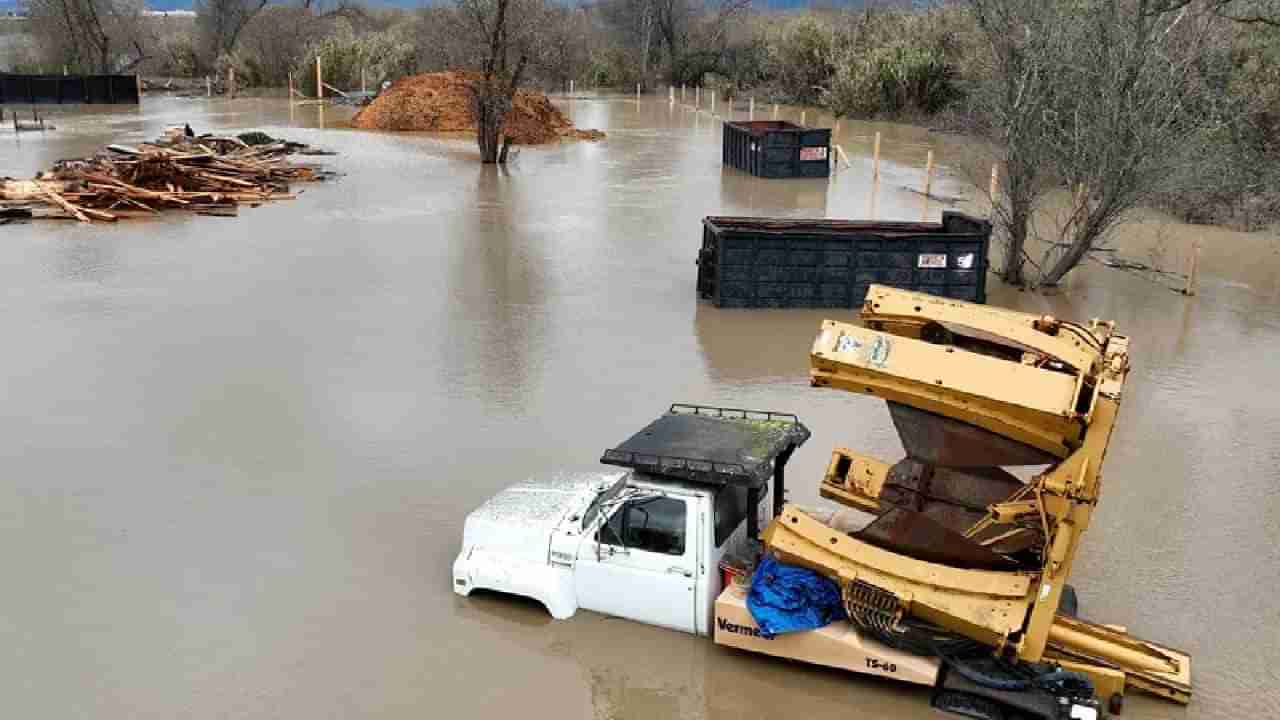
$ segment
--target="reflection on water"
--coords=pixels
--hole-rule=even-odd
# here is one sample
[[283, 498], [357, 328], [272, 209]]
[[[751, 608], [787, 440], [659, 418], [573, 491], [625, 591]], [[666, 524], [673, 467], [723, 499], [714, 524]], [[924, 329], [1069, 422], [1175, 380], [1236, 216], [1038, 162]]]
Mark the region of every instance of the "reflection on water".
[[[938, 195], [975, 197], [958, 178], [963, 142], [915, 128], [843, 121], [835, 136], [853, 161], [828, 181], [763, 181], [720, 167], [719, 118], [662, 100], [587, 97], [561, 101], [579, 126], [605, 129], [607, 141], [524, 149], [506, 171], [479, 167], [470, 138], [362, 133], [337, 128], [352, 111], [264, 100], [147, 99], [140, 108], [96, 108], [56, 116], [57, 132], [0, 138], [2, 172], [19, 177], [110, 142], [137, 143], [187, 121], [198, 131], [258, 130], [336, 149], [341, 181], [305, 187], [298, 200], [243, 211], [238, 219], [176, 216], [113, 226], [42, 223], [0, 228], [1, 375], [7, 392], [0, 408], [0, 557], [8, 580], [0, 614], [0, 673], [9, 678], [5, 705], [26, 716], [233, 717], [688, 717], [934, 717], [922, 690], [725, 650], [699, 639], [587, 613], [553, 623], [537, 605], [496, 597], [455, 598], [448, 577], [465, 514], [502, 486], [538, 471], [584, 466], [677, 400], [798, 412], [815, 433], [792, 466], [792, 500], [812, 503], [830, 448], [843, 445], [893, 459], [903, 452], [881, 402], [808, 386], [806, 355], [823, 316], [842, 312], [718, 310], [695, 300], [695, 259], [706, 214], [866, 217], [872, 196], [872, 137], [883, 133], [878, 217], [918, 220], [925, 153], [936, 150]], [[1227, 718], [1276, 716], [1280, 649], [1259, 630], [1275, 624], [1280, 583], [1280, 503], [1274, 489], [1280, 402], [1269, 368], [1280, 345], [1276, 237], [1181, 226], [1152, 216], [1120, 238], [1137, 254], [1203, 240], [1202, 293], [1194, 299], [1090, 263], [1053, 297], [1013, 291], [990, 279], [992, 302], [1068, 318], [1109, 317], [1133, 337], [1135, 371], [1108, 461], [1105, 495], [1074, 574], [1086, 615], [1193, 652], [1198, 696], [1187, 710], [1132, 696], [1127, 718]]]

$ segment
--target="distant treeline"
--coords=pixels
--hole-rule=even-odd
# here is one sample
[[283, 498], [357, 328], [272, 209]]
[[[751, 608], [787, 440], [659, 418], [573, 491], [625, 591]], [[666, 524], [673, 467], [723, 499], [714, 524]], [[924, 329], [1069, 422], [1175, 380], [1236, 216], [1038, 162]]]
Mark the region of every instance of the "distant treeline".
[[[1001, 73], [999, 50], [978, 17], [1010, 17], [1053, 5], [1068, 7], [1055, 23], [1085, 22], [1096, 0], [956, 0], [952, 2], [889, 2], [807, 3], [802, 10], [776, 11], [751, 0], [606, 0], [577, 6], [553, 0], [512, 0], [511, 46], [528, 58], [526, 79], [548, 88], [581, 87], [651, 88], [663, 83], [712, 86], [723, 95], [748, 92], [758, 98], [820, 106], [842, 116], [906, 118], [981, 133], [995, 126], [990, 108], [976, 101]], [[144, 15], [141, 0], [29, 0], [29, 31], [0, 43], [0, 64], [16, 72], [136, 72], [151, 76], [223, 79], [233, 67], [239, 87], [287, 85], [291, 72], [304, 89], [317, 56], [323, 57], [327, 82], [343, 88], [370, 87], [409, 73], [478, 66], [485, 43], [485, 13], [494, 0], [452, 0], [417, 9], [372, 8], [351, 0], [303, 0], [282, 4], [256, 0], [196, 0], [194, 17]], [[1223, 120], [1196, 132], [1208, 151], [1190, 169], [1197, 175], [1157, 199], [1189, 219], [1257, 225], [1280, 213], [1274, 174], [1260, 172], [1280, 161], [1280, 17], [1275, 0], [1109, 0], [1111, 9], [1165, 17], [1164, 31], [1206, 27], [1212, 43], [1192, 62]]]

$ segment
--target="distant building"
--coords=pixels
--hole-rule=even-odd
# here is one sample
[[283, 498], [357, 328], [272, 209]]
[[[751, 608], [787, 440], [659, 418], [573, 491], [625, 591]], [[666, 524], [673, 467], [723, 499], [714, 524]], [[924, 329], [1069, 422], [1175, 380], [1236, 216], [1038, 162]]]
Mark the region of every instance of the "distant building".
[[148, 9], [143, 11], [143, 15], [147, 17], [182, 18], [195, 18], [197, 13], [192, 10], [152, 10]]

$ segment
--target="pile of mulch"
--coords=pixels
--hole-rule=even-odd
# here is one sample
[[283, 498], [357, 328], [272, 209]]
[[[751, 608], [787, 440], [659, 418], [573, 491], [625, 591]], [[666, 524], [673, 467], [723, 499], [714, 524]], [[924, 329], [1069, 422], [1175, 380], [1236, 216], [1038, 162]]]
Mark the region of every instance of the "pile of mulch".
[[[359, 129], [405, 131], [463, 132], [476, 130], [470, 87], [481, 80], [481, 74], [473, 72], [442, 72], [405, 77], [395, 82], [352, 118], [352, 125]], [[514, 144], [529, 145], [551, 143], [563, 138], [596, 140], [604, 137], [604, 133], [597, 130], [576, 130], [562, 112], [554, 106], [542, 92], [535, 90], [518, 90], [513, 100], [513, 107], [504, 124], [504, 135], [510, 136]]]

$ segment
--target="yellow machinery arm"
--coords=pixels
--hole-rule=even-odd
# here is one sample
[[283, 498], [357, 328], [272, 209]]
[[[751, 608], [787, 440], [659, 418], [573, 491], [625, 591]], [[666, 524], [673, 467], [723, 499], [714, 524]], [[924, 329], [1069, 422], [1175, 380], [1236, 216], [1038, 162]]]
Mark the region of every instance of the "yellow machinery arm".
[[[1100, 493], [1102, 464], [1117, 417], [1128, 370], [1129, 340], [1101, 321], [1087, 325], [872, 285], [861, 315], [863, 326], [825, 321], [811, 352], [811, 384], [885, 398], [909, 456], [895, 465], [837, 448], [820, 488], [823, 496], [879, 517], [856, 534], [837, 531], [789, 505], [765, 532], [765, 543], [780, 559], [813, 568], [840, 582], [852, 621], [886, 632], [907, 615], [988, 645], [1000, 653], [1031, 662], [1049, 659], [1091, 676], [1101, 695], [1121, 694], [1126, 683], [1184, 703], [1190, 699], [1190, 659], [1186, 654], [1132, 638], [1120, 630], [1057, 615], [1061, 595]], [[1040, 466], [1040, 471], [1024, 482], [1003, 467]]]

